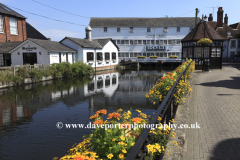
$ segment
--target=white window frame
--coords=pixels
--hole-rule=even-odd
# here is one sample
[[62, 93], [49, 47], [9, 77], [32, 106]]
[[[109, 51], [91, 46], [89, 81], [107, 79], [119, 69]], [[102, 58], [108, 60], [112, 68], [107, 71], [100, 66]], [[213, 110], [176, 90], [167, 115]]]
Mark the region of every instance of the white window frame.
[[163, 31], [164, 33], [168, 33], [168, 27], [164, 27]]
[[129, 32], [132, 33], [134, 33], [134, 27], [130, 27], [130, 28]]
[[[10, 28], [10, 34], [13, 35], [18, 35], [18, 30], [17, 19], [13, 18], [9, 18]], [[11, 22], [12, 20], [16, 22], [15, 23], [16, 26], [11, 26]], [[16, 28], [16, 33], [12, 33], [12, 28]]]
[[180, 32], [180, 27], [177, 27], [177, 32]]
[[0, 33], [4, 33], [3, 20], [3, 16], [1, 14], [0, 16]]

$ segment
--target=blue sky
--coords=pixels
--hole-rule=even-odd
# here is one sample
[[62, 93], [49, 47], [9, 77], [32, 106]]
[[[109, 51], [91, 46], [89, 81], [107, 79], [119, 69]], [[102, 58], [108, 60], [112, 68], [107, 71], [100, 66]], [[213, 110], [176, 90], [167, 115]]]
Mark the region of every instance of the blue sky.
[[[217, 17], [217, 7], [223, 7], [224, 15], [227, 13], [229, 18], [227, 23], [230, 24], [240, 22], [240, 12], [239, 7], [240, 5], [239, 0], [231, 0], [231, 2], [224, 0], [154, 0], [124, 0], [120, 1], [106, 0], [0, 0], [0, 3], [20, 9], [25, 11], [60, 20], [83, 25], [83, 26], [74, 25], [55, 21], [34, 15], [12, 8], [19, 13], [26, 17], [28, 22], [47, 37], [51, 37], [55, 41], [59, 41], [66, 36], [80, 38], [85, 38], [85, 27], [90, 23], [90, 17], [165, 17], [166, 15], [169, 17], [195, 17], [195, 7], [200, 10], [198, 17], [202, 17], [202, 13], [208, 15], [213, 12], [213, 8], [207, 8], [210, 7], [214, 7], [214, 16], [213, 20], [216, 21]], [[58, 11], [42, 5], [37, 2], [68, 12], [86, 17], [86, 18], [72, 15]]]

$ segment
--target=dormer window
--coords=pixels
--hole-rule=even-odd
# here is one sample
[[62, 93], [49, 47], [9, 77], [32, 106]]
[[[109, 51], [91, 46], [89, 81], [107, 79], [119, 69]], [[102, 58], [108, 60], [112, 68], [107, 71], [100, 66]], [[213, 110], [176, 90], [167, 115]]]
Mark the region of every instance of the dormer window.
[[230, 36], [231, 36], [231, 32], [227, 32], [227, 35]]
[[164, 27], [164, 30], [163, 28], [164, 33], [167, 33], [168, 31], [168, 27]]

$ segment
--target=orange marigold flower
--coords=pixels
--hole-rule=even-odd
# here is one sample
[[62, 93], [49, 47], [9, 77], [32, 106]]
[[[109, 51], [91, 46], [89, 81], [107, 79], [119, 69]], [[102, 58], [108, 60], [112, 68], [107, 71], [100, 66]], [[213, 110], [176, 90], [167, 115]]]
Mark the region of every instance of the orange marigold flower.
[[87, 157], [89, 156], [81, 155], [80, 156], [76, 156], [73, 160], [92, 160], [94, 159]]
[[173, 73], [169, 73], [169, 75], [173, 75]]
[[120, 118], [121, 116], [119, 113], [115, 112], [111, 113], [109, 113], [108, 116], [107, 120], [108, 119], [113, 119], [111, 118], [117, 119], [115, 118]]
[[167, 74], [165, 77], [169, 77]]
[[165, 77], [161, 77], [161, 79], [165, 79]]
[[133, 117], [132, 122], [137, 124], [141, 122], [143, 120], [141, 118], [137, 117], [135, 118], [134, 119]]
[[96, 114], [92, 116], [91, 115], [90, 119], [95, 119], [100, 115]]
[[186, 65], [186, 63], [183, 63], [183, 65]]
[[179, 72], [182, 70], [178, 69], [176, 70]]
[[170, 79], [173, 79], [173, 77], [170, 77]]
[[123, 124], [125, 123], [121, 124], [120, 123], [120, 127], [125, 129], [130, 128], [129, 124]]
[[98, 111], [95, 113], [100, 115], [103, 114], [107, 114], [107, 110], [103, 109], [103, 110]]
[[99, 125], [103, 124], [103, 121], [102, 120], [96, 120], [96, 121], [92, 123], [94, 124], [101, 124]]

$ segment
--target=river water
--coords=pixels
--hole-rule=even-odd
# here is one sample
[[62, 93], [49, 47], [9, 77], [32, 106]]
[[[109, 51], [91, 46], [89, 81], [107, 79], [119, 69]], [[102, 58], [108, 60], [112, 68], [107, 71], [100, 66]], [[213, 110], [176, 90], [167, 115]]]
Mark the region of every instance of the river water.
[[[152, 115], [159, 105], [152, 105], [145, 97], [145, 95], [162, 75], [171, 70], [151, 69], [141, 70], [131, 70], [118, 72], [114, 71], [108, 71], [99, 73], [90, 79], [80, 79], [76, 78], [50, 81], [27, 85], [23, 87], [0, 90], [0, 159], [13, 160], [46, 160], [64, 156], [73, 144], [81, 142], [83, 135], [91, 134], [91, 129], [70, 129], [65, 127], [65, 124], [83, 124], [87, 125], [90, 121], [89, 117], [97, 111], [101, 109], [105, 109], [110, 113], [115, 111], [120, 108], [124, 110], [133, 109], [133, 115], [137, 115], [136, 108], [147, 114]], [[59, 129], [55, 126], [59, 122], [63, 122], [63, 128]]]

